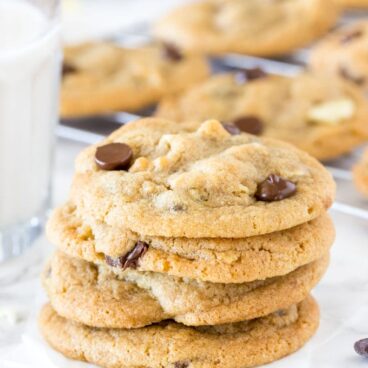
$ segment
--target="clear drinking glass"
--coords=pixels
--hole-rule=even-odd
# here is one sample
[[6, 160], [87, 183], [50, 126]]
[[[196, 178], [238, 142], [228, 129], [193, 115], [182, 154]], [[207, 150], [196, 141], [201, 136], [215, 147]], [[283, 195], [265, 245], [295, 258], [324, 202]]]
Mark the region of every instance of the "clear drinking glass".
[[19, 254], [33, 243], [42, 230], [44, 219], [50, 203], [50, 172], [52, 163], [55, 127], [58, 117], [58, 107], [60, 75], [62, 55], [60, 41], [59, 0], [0, 0], [0, 262]]

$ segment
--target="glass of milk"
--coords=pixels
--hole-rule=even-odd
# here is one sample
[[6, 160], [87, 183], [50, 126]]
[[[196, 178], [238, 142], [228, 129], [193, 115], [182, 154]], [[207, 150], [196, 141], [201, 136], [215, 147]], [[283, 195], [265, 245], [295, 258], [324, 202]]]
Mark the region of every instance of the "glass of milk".
[[58, 18], [59, 8], [59, 0], [0, 0], [0, 262], [20, 254], [31, 245], [41, 232], [45, 216], [50, 203], [50, 172], [53, 156], [54, 132], [58, 116], [58, 99], [61, 65], [60, 27]]

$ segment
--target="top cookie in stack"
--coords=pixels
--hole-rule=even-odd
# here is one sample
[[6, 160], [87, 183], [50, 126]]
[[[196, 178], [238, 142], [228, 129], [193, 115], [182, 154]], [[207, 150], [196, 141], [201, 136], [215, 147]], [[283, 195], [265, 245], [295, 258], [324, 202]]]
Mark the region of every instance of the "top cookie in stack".
[[52, 305], [44, 308], [39, 319], [42, 331], [49, 344], [69, 357], [88, 361], [107, 367], [137, 367], [200, 368], [218, 366], [231, 368], [250, 367], [278, 359], [300, 348], [314, 333], [318, 325], [318, 307], [308, 293], [319, 281], [327, 268], [329, 249], [334, 239], [334, 228], [326, 212], [334, 197], [334, 183], [327, 171], [313, 158], [289, 144], [240, 132], [211, 119], [202, 123], [174, 123], [166, 120], [151, 118], [131, 123], [118, 130], [100, 144], [86, 149], [77, 160], [76, 171], [69, 202], [54, 212], [48, 226], [49, 239], [60, 249], [49, 262], [42, 279]]
[[324, 253], [323, 244], [328, 244], [329, 222], [325, 216], [326, 209], [331, 205], [334, 195], [334, 183], [329, 174], [315, 159], [288, 144], [270, 139], [262, 139], [246, 134], [231, 134], [219, 122], [211, 120], [200, 125], [196, 123], [175, 124], [165, 120], [151, 118], [129, 124], [115, 132], [98, 146], [89, 147], [79, 156], [69, 205], [56, 212], [49, 225], [49, 234], [53, 242], [61, 245], [68, 254], [80, 256], [89, 261], [101, 261], [124, 270], [133, 257], [138, 270], [160, 272], [214, 282], [246, 282], [287, 273], [300, 266], [316, 259]]

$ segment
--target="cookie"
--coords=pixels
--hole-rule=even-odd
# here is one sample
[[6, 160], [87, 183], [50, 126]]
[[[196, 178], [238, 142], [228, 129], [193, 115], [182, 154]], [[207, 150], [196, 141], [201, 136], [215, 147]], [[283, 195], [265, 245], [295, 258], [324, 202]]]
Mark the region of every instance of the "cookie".
[[100, 42], [80, 45], [66, 48], [61, 91], [61, 114], [64, 118], [98, 114], [118, 110], [136, 110], [157, 102], [160, 98], [171, 93], [180, 91], [206, 78], [209, 73], [209, 67], [203, 57], [184, 54], [169, 45], [165, 46], [156, 45], [137, 48], [122, 48], [113, 44]]
[[340, 6], [337, 0], [303, 0], [285, 1], [263, 0], [205, 0], [186, 4], [176, 9], [158, 22], [154, 28], [153, 33], [158, 38], [177, 45], [184, 49], [214, 55], [226, 53], [241, 53], [260, 56], [272, 56], [288, 53], [309, 43], [327, 32], [336, 22], [340, 13]]
[[69, 257], [58, 251], [51, 259], [43, 274], [43, 283], [53, 307], [58, 314], [68, 319], [94, 327], [109, 328], [137, 328], [167, 319], [173, 319], [186, 325], [210, 325], [230, 323], [257, 318], [291, 306], [304, 300], [323, 275], [328, 265], [328, 256], [300, 268], [287, 275], [243, 284], [218, 284], [179, 278], [156, 273], [127, 270], [119, 277], [105, 266], [98, 266], [79, 259]]
[[[101, 224], [93, 228], [82, 221], [76, 210], [75, 206], [69, 204], [55, 210], [50, 219], [47, 228], [48, 237], [51, 242], [68, 255], [98, 264], [105, 265], [109, 261], [123, 257], [134, 249], [139, 242], [143, 242], [148, 245], [146, 252], [138, 258], [136, 264], [132, 265], [139, 271], [150, 271], [164, 273], [175, 276], [220, 283], [241, 283], [264, 279], [289, 273], [299, 267], [314, 261], [326, 254], [334, 240], [335, 233], [331, 219], [326, 215], [291, 229], [275, 233], [248, 238], [232, 239], [221, 238], [217, 239], [207, 238], [173, 238], [151, 237], [136, 234], [129, 231], [122, 233], [117, 232], [112, 228]], [[115, 272], [121, 272], [123, 268], [121, 264], [114, 267]]]
[[298, 305], [256, 320], [216, 326], [188, 327], [174, 322], [165, 322], [143, 328], [130, 330], [122, 329], [101, 329], [88, 327], [84, 325], [69, 321], [57, 315], [50, 305], [46, 305], [42, 310], [39, 320], [40, 329], [45, 338], [52, 347], [69, 358], [90, 362], [106, 368], [126, 367], [177, 368], [211, 368], [215, 366], [226, 368], [238, 368], [253, 367], [274, 361], [292, 353], [302, 347], [316, 331], [319, 321], [319, 313], [317, 303], [310, 297]]
[[326, 76], [315, 73], [304, 73], [291, 77], [257, 75], [259, 76], [246, 84], [246, 75], [250, 75], [248, 70], [241, 73], [216, 75], [178, 96], [168, 98], [162, 101], [156, 112], [156, 116], [177, 121], [192, 120], [202, 120], [210, 118], [215, 118], [221, 120], [227, 128], [235, 124], [235, 129], [265, 137], [277, 138], [291, 143], [304, 150], [320, 160], [332, 159], [350, 151], [368, 139], [368, 110], [365, 99], [357, 87], [339, 77]]
[[[210, 120], [203, 123], [176, 123], [161, 119], [148, 118], [125, 125], [99, 144], [90, 147], [83, 151], [78, 158], [70, 198], [77, 206], [84, 219], [104, 223], [118, 230], [119, 226], [137, 233], [153, 236], [199, 238], [207, 237], [240, 238], [264, 234], [290, 228], [311, 220], [323, 214], [333, 201], [335, 190], [334, 181], [326, 169], [312, 157], [286, 143], [267, 138], [261, 138], [246, 134], [230, 134], [217, 120]], [[109, 163], [118, 165], [120, 160], [126, 165], [127, 154], [132, 157], [127, 169], [104, 170], [96, 160], [96, 155], [101, 149], [105, 151], [112, 150], [104, 159]], [[127, 147], [133, 152], [128, 154]]]
[[360, 191], [363, 195], [368, 196], [368, 149], [365, 149], [365, 150], [362, 157], [358, 163], [353, 167], [353, 177], [356, 188]]
[[367, 46], [368, 42], [368, 21], [359, 21], [340, 28], [326, 37], [321, 41], [312, 49], [309, 63], [311, 68], [317, 71], [330, 75], [332, 74], [341, 76], [355, 85], [368, 95], [368, 50]]

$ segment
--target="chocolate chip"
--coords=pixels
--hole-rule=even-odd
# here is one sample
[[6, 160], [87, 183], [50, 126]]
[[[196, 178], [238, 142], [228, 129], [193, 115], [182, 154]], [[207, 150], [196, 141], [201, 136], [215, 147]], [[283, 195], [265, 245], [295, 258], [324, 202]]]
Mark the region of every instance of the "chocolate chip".
[[340, 67], [339, 70], [339, 74], [344, 78], [351, 81], [356, 84], [360, 86], [364, 84], [365, 82], [365, 78], [363, 77], [358, 77], [354, 76], [345, 68], [344, 67]]
[[226, 123], [222, 124], [224, 128], [229, 134], [233, 135], [237, 135], [241, 134], [241, 133], [240, 129], [236, 126], [231, 124], [224, 124]]
[[169, 43], [164, 43], [163, 46], [163, 57], [167, 59], [172, 61], [177, 62], [181, 61], [183, 59], [183, 55], [181, 51], [174, 45]]
[[270, 202], [277, 201], [290, 197], [296, 193], [296, 184], [288, 180], [284, 179], [279, 176], [274, 174], [270, 174], [265, 180], [258, 185], [255, 195], [256, 199], [260, 201]]
[[356, 342], [355, 341], [354, 348], [356, 352], [356, 353], [366, 358], [368, 358], [368, 338], [367, 338], [360, 340]]
[[242, 84], [248, 81], [264, 78], [268, 75], [264, 70], [259, 67], [254, 67], [256, 68], [245, 68], [238, 71], [235, 76], [236, 80], [239, 84]]
[[175, 362], [174, 367], [175, 368], [187, 368], [189, 367], [189, 363], [185, 361], [177, 361], [179, 362]]
[[184, 211], [187, 208], [182, 204], [175, 204], [172, 206], [172, 210], [176, 212]]
[[77, 72], [77, 68], [71, 64], [66, 62], [64, 62], [62, 66], [62, 76], [65, 77], [66, 75], [73, 74]]
[[121, 143], [113, 143], [98, 147], [95, 154], [95, 161], [98, 166], [99, 167], [104, 170], [123, 170], [127, 169], [130, 165], [133, 155], [131, 148], [127, 144]]
[[340, 40], [341, 43], [344, 44], [348, 43], [357, 38], [361, 37], [363, 35], [363, 31], [361, 30], [356, 30], [342, 36]]
[[263, 124], [261, 120], [258, 117], [249, 115], [251, 116], [244, 116], [239, 118], [234, 121], [233, 120], [233, 125], [235, 125], [240, 131], [255, 135], [258, 135], [262, 133], [263, 129]]
[[120, 268], [123, 270], [130, 268], [136, 269], [137, 268], [139, 259], [145, 254], [148, 249], [148, 244], [141, 241], [138, 241], [133, 249], [125, 255], [117, 258], [113, 258], [111, 257], [106, 255], [105, 258], [106, 263], [110, 266]]

